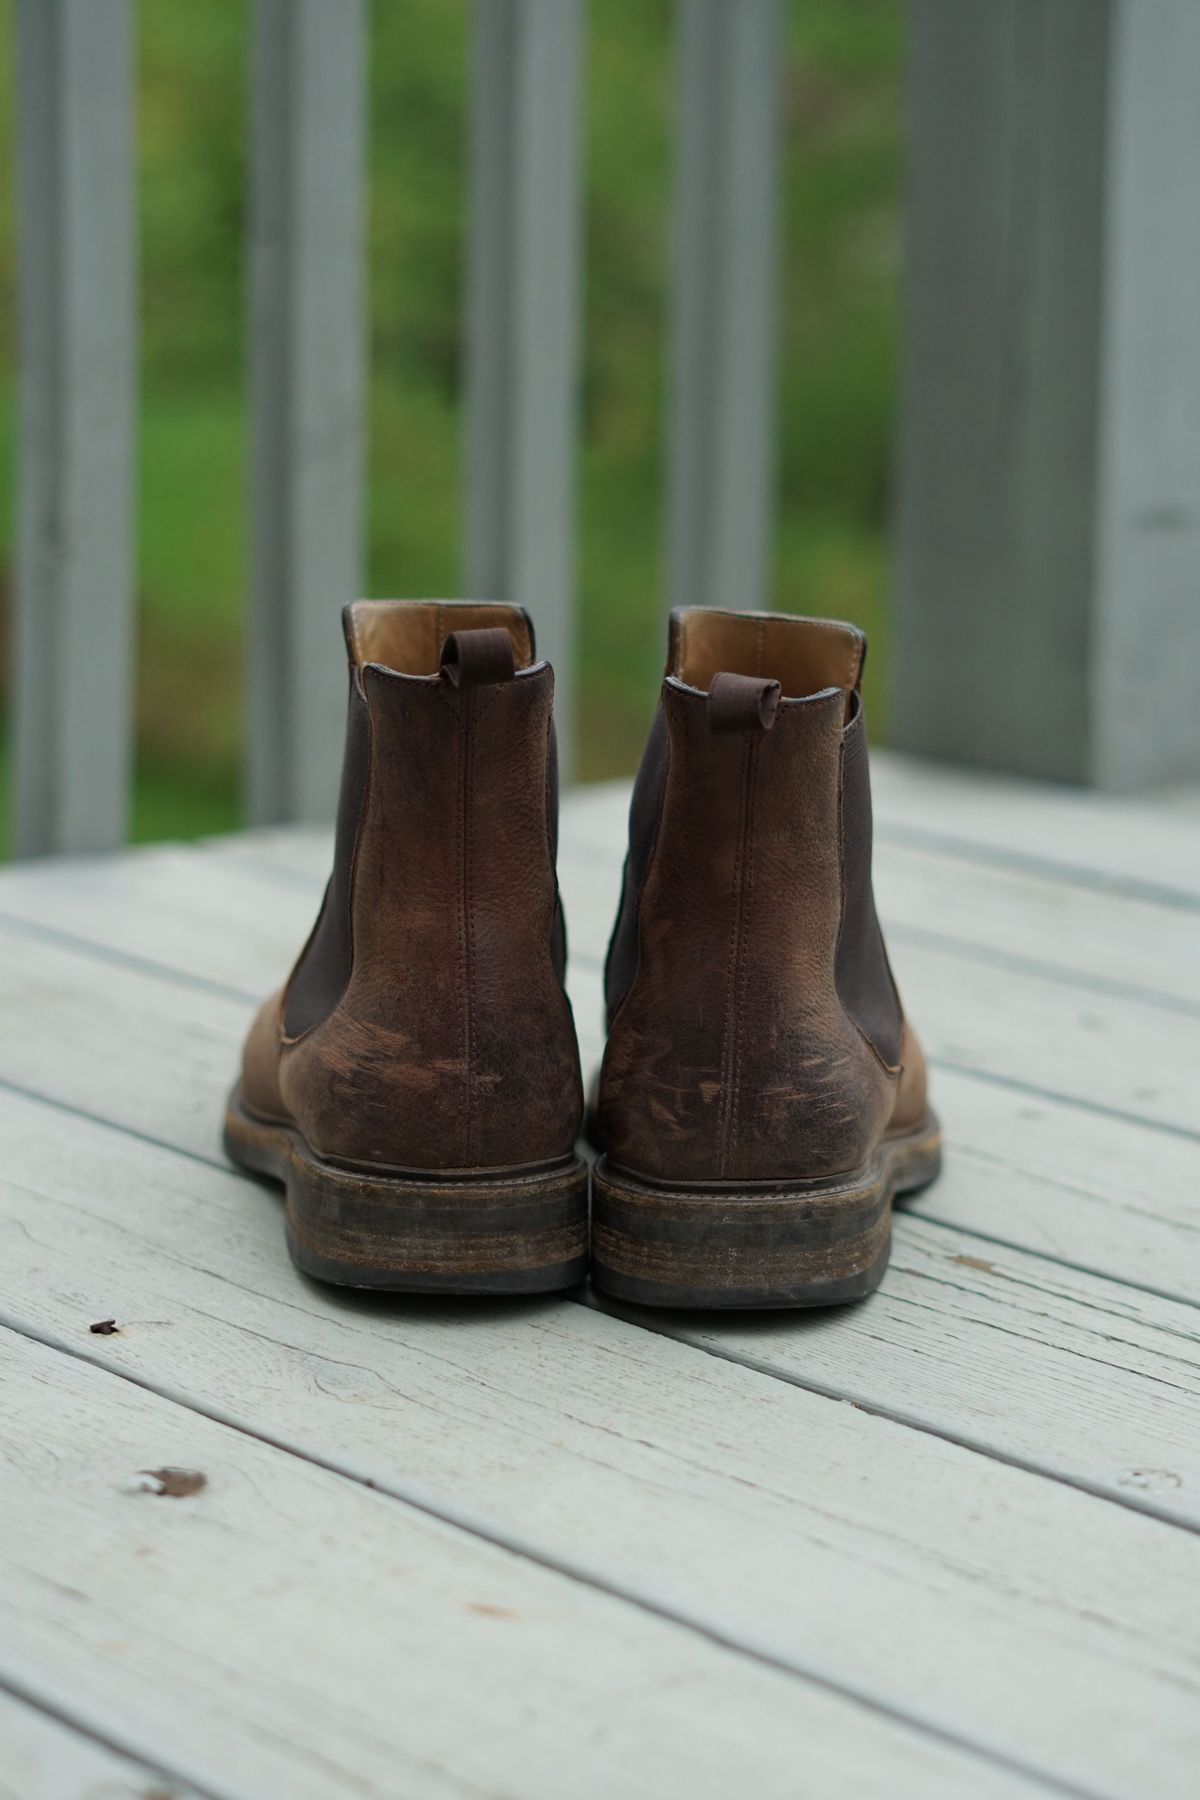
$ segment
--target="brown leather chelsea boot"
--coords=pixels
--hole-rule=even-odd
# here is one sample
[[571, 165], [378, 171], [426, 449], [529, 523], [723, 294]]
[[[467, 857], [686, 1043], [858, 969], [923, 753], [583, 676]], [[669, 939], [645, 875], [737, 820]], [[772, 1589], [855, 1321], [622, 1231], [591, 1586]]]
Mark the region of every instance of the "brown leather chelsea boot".
[[574, 1024], [564, 991], [565, 937], [556, 881], [557, 792], [550, 666], [535, 659], [532, 629], [522, 610], [497, 604], [359, 602], [342, 616], [351, 669], [348, 720], [332, 874], [316, 924], [284, 989], [266, 1002], [250, 1030], [224, 1129], [228, 1154], [243, 1167], [284, 1182], [289, 1248], [300, 1269], [332, 1282], [391, 1290], [494, 1294], [528, 1293], [569, 1287], [587, 1272], [587, 1169], [574, 1150], [583, 1105]]
[[871, 877], [871, 801], [860, 685], [866, 639], [849, 625], [775, 615], [695, 609], [674, 612], [660, 706], [634, 790], [623, 894], [607, 961], [608, 1042], [600, 1082], [598, 1131], [604, 1150], [593, 1184], [593, 1277], [603, 1289], [630, 1300], [674, 1306], [756, 1307], [821, 1305], [862, 1297], [878, 1285], [888, 1260], [892, 1198], [931, 1181], [940, 1167], [939, 1130], [927, 1100], [924, 1062], [894, 986], [875, 911]]

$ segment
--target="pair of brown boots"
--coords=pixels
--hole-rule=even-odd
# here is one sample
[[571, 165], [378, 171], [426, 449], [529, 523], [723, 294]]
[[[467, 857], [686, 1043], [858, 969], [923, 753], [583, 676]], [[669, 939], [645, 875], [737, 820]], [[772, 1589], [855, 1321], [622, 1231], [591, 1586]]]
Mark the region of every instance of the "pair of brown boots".
[[526, 613], [500, 604], [360, 602], [344, 612], [351, 689], [333, 871], [317, 921], [285, 988], [266, 1002], [251, 1029], [225, 1123], [227, 1151], [241, 1166], [284, 1182], [289, 1249], [303, 1271], [342, 1284], [412, 1292], [522, 1294], [565, 1288], [586, 1276], [623, 1299], [682, 1306], [804, 1306], [854, 1299], [876, 1287], [888, 1259], [891, 1200], [936, 1175], [940, 1148], [919, 1047], [902, 1015], [872, 897], [870, 792], [860, 684], [866, 641], [852, 626], [785, 616], [686, 609], [673, 614], [662, 698], [634, 790], [624, 884], [606, 967], [608, 1041], [588, 1130], [601, 1156], [590, 1173], [576, 1146], [585, 1110], [576, 1035], [565, 988], [566, 938], [556, 879], [557, 791], [552, 669], [537, 658]]

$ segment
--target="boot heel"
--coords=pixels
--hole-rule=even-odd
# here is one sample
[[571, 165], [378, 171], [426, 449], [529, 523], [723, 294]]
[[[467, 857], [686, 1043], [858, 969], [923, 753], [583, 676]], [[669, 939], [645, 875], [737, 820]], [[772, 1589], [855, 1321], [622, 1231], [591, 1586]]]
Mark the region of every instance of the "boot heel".
[[862, 1298], [879, 1286], [890, 1254], [892, 1201], [895, 1193], [911, 1191], [933, 1179], [940, 1167], [940, 1133], [932, 1116], [917, 1130], [884, 1142], [879, 1155], [866, 1169], [819, 1183], [668, 1186], [640, 1182], [600, 1158], [593, 1175], [593, 1284], [615, 1297], [648, 1305], [687, 1308], [800, 1308], [835, 1304]]
[[334, 1284], [398, 1292], [495, 1295], [531, 1294], [568, 1288], [584, 1278], [587, 1269], [588, 1179], [586, 1165], [577, 1158], [552, 1168], [454, 1177], [373, 1174], [328, 1163], [315, 1155], [292, 1128], [258, 1119], [246, 1111], [235, 1089], [226, 1115], [224, 1139], [227, 1154], [244, 1169], [284, 1184], [288, 1251], [304, 1273]]

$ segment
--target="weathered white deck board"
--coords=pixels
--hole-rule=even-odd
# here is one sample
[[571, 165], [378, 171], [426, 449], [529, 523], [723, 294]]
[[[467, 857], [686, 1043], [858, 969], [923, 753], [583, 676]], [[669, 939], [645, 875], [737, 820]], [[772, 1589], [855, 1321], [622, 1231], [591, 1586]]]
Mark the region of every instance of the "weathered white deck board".
[[[884, 840], [875, 855], [877, 901], [889, 935], [903, 957], [910, 943], [945, 949], [962, 957], [979, 956], [996, 964], [1052, 974], [1058, 980], [1193, 1008], [1200, 1019], [1200, 912], [1159, 903], [1109, 888], [1064, 883], [1020, 868], [1006, 868], [965, 860], [945, 852]], [[1113, 942], [1123, 946], [1119, 964], [1114, 965]]]
[[77, 1729], [0, 1689], [0, 1800], [209, 1800], [197, 1789], [88, 1738]]
[[[516, 1308], [384, 1305], [298, 1283], [280, 1253], [276, 1204], [234, 1177], [78, 1119], [62, 1120], [49, 1148], [42, 1104], [0, 1097], [0, 1123], [14, 1166], [0, 1184], [8, 1325], [37, 1334], [196, 1407], [468, 1523], [618, 1593], [635, 1594], [730, 1641], [1002, 1754], [1019, 1742], [1024, 1763], [1107, 1793], [1133, 1793], [1146, 1766], [1142, 1727], [1155, 1718], [1156, 1776], [1168, 1789], [1189, 1770], [1191, 1722], [1200, 1703], [1200, 1637], [1189, 1595], [1200, 1580], [1200, 1538], [830, 1400], [580, 1306], [545, 1301]], [[91, 1337], [91, 1319], [116, 1316], [119, 1335]], [[1097, 1573], [1103, 1571], [1105, 1606], [1094, 1608]], [[914, 1616], [935, 1621], [928, 1634], [913, 1633]]]
[[[1193, 1795], [1200, 1748], [1200, 1256], [1200, 831], [1188, 795], [1149, 806], [961, 776], [879, 759], [877, 882], [902, 989], [928, 1048], [950, 1146], [946, 1175], [899, 1223], [886, 1285], [864, 1306], [798, 1320], [620, 1315], [562, 1301], [484, 1307], [404, 1305], [323, 1290], [296, 1277], [284, 1257], [276, 1202], [221, 1164], [218, 1116], [253, 1002], [286, 973], [328, 872], [328, 834], [257, 832], [214, 844], [0, 872], [0, 1039], [0, 1317], [19, 1334], [0, 1356], [15, 1401], [0, 1425], [0, 1562], [15, 1553], [18, 1585], [1, 1582], [0, 1673], [116, 1747], [115, 1794], [139, 1756], [219, 1795], [546, 1793], [1015, 1794], [1055, 1787], [1098, 1796]], [[619, 878], [627, 790], [618, 784], [572, 796], [563, 810], [562, 872], [585, 1062], [600, 1054], [600, 970]], [[108, 1459], [152, 1424], [155, 1444], [203, 1443], [231, 1480], [179, 1503], [121, 1492]], [[495, 1652], [495, 1613], [462, 1615], [479, 1569], [520, 1624]], [[0, 1706], [0, 1797], [12, 1760]], [[138, 1467], [199, 1458], [147, 1448]], [[114, 1315], [120, 1335], [90, 1336], [89, 1321]], [[280, 1561], [287, 1540], [302, 1545], [299, 1576]]]
[[1173, 802], [1194, 796], [1194, 788], [1156, 797], [1119, 797], [956, 769], [917, 758], [872, 753], [873, 800], [882, 838], [954, 845], [958, 854], [994, 856], [1085, 879], [1098, 875], [1132, 890], [1200, 901], [1200, 834], [1180, 829]]
[[1200, 1322], [1194, 1310], [998, 1246], [985, 1248], [966, 1233], [932, 1231], [916, 1218], [899, 1222], [885, 1305], [859, 1309], [833, 1332], [831, 1318], [820, 1314], [789, 1332], [771, 1318], [655, 1316], [654, 1328], [735, 1358], [756, 1369], [826, 1391], [1062, 1477], [1200, 1527]]
[[[1200, 1314], [1164, 1298], [1016, 1254], [1010, 1277], [992, 1242], [924, 1221], [918, 1205], [897, 1221], [897, 1272], [870, 1307], [834, 1316], [839, 1329], [820, 1335], [820, 1320], [785, 1324], [778, 1338], [781, 1375], [841, 1390], [861, 1403], [902, 1410], [906, 1417], [1155, 1509], [1200, 1523], [1200, 1400], [1195, 1379], [1159, 1382], [1154, 1367], [1200, 1327]], [[219, 1164], [218, 1122], [248, 1009], [242, 1004], [107, 963], [92, 964], [79, 953], [31, 941], [18, 976], [44, 993], [58, 991], [58, 1005], [28, 1027], [19, 1055], [0, 1044], [0, 1077]], [[1121, 1339], [1131, 1328], [1130, 1314], [1151, 1333], [1145, 1360], [1116, 1375], [1094, 1353], [1093, 1330]], [[1076, 1311], [1065, 1301], [1039, 1350], [1032, 1341], [1012, 1355], [1012, 1334], [1023, 1322], [1024, 1337], [1039, 1328], [1051, 1292], [1079, 1295]], [[114, 1016], [128, 1020], [132, 1028], [120, 1060], [103, 1054]], [[978, 1334], [980, 1369], [966, 1373], [963, 1341]], [[1166, 1471], [1149, 1492], [1130, 1478], [1130, 1470]], [[957, 1176], [952, 1163], [943, 1181], [979, 1179], [968, 1163]]]
[[[4, 1624], [0, 1661], [49, 1702], [111, 1727], [149, 1758], [168, 1745], [172, 1761], [224, 1795], [245, 1797], [532, 1795], [712, 1796], [930, 1793], [1015, 1795], [1037, 1791], [1033, 1783], [572, 1580], [41, 1345], [7, 1333], [0, 1368], [0, 1491], [6, 1527], [0, 1538]], [[167, 1465], [203, 1471], [208, 1486], [184, 1500], [128, 1491], [137, 1470]]]
[[1200, 1302], [1200, 1138], [1167, 1133], [1145, 1125], [1018, 1090], [942, 1067], [935, 1072], [936, 1099], [949, 1133], [946, 1168], [939, 1182], [911, 1202], [914, 1216], [958, 1226], [993, 1240], [1195, 1303]]

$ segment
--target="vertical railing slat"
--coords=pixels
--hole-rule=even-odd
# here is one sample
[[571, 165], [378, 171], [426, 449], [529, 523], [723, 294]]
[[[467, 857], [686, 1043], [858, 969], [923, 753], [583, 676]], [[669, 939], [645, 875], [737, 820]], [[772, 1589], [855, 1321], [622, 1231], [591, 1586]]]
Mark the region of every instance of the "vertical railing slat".
[[571, 769], [574, 726], [574, 493], [580, 237], [580, 94], [583, 17], [582, 0], [480, 0], [476, 10], [472, 96], [471, 185], [467, 307], [466, 588], [473, 596], [505, 599], [527, 606], [534, 619], [540, 652], [556, 665], [559, 753], [565, 776]]
[[362, 559], [364, 390], [366, 361], [363, 287], [366, 117], [364, 0], [255, 0], [253, 43], [251, 257], [252, 560], [247, 697], [247, 805], [253, 821], [330, 818], [336, 802], [345, 709], [345, 677], [338, 636], [338, 609], [359, 593]]
[[905, 361], [900, 428], [892, 733], [902, 747], [1038, 776], [1125, 787], [1200, 774], [1200, 711], [1194, 704], [1195, 669], [1200, 660], [1200, 217], [1193, 174], [1200, 161], [1200, 9], [1189, 0], [1004, 0], [967, 8], [958, 0], [919, 0], [912, 6]]
[[781, 27], [780, 0], [683, 0], [681, 9], [679, 158], [676, 196], [669, 449], [668, 591], [671, 605], [696, 604], [756, 608], [767, 604], [773, 461], [772, 435]]
[[132, 738], [133, 548], [135, 405], [135, 286], [133, 52], [130, 0], [20, 0], [17, 10], [19, 237], [18, 307], [20, 411], [15, 648], [14, 854], [111, 849], [126, 836]]
[[1138, 0], [1121, 0], [1114, 19], [1105, 286], [1098, 383], [1104, 420], [1096, 505], [1098, 573], [1092, 678], [1091, 778], [1102, 787], [1128, 789], [1164, 781], [1200, 779], [1200, 708], [1196, 703], [1196, 673], [1200, 665], [1200, 196], [1200, 7], [1188, 0], [1148, 8]]

